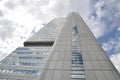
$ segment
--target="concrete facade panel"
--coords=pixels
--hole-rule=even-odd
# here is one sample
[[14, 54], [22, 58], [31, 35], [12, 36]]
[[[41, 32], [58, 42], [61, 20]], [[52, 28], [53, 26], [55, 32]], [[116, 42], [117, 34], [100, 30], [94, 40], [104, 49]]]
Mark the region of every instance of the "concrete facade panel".
[[91, 61], [83, 61], [84, 63], [84, 69], [87, 70], [94, 70], [93, 66]]
[[104, 71], [95, 71], [97, 80], [107, 80], [103, 72]]
[[112, 71], [103, 71], [105, 76], [107, 79], [108, 80], [116, 80], [114, 75], [113, 75]]
[[85, 60], [89, 61], [90, 59], [89, 52], [85, 52], [83, 53], [82, 54], [83, 60]]
[[102, 70], [101, 66], [99, 61], [91, 61], [94, 68], [94, 70]]
[[55, 69], [59, 69], [58, 70], [63, 68], [63, 61], [57, 61]]
[[56, 61], [50, 61], [48, 69], [55, 69], [56, 63]]
[[71, 70], [71, 61], [63, 61], [63, 71], [64, 69], [67, 70]]
[[119, 75], [117, 71], [112, 71], [113, 75], [114, 76], [116, 80], [120, 80], [120, 75], [119, 77], [120, 73]]
[[47, 79], [52, 80], [53, 80], [53, 78], [54, 70], [47, 70], [47, 74], [46, 72], [44, 80], [49, 80]]
[[99, 61], [100, 64], [102, 69], [105, 70], [111, 70], [107, 64], [106, 61]]
[[55, 70], [54, 73], [53, 79], [51, 80], [61, 80], [61, 76], [62, 70]]
[[63, 70], [62, 73], [61, 79], [62, 78], [61, 80], [70, 80], [71, 75], [70, 72], [71, 71], [67, 71]]
[[97, 80], [96, 77], [95, 71], [85, 71], [86, 76], [86, 80]]

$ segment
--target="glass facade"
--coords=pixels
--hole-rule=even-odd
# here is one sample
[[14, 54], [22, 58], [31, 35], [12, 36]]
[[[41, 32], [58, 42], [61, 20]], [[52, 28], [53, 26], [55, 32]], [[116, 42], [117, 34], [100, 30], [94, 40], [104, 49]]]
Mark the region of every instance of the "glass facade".
[[18, 69], [0, 69], [0, 73], [15, 74], [25, 74], [36, 75], [40, 75], [40, 71], [38, 70], [30, 70]]
[[[50, 54], [50, 51], [51, 47], [20, 47], [18, 48], [11, 53], [7, 58], [6, 56], [6, 59], [0, 62], [0, 67], [4, 67], [11, 66], [7, 69], [8, 68], [0, 68], [0, 73], [5, 74], [9, 74], [13, 75], [11, 74], [15, 75], [13, 74], [20, 75], [18, 74], [27, 75], [25, 74], [30, 75], [40, 75], [42, 69], [43, 68], [44, 68], [45, 64], [46, 64], [46, 60], [47, 60]], [[29, 69], [31, 70], [26, 69], [27, 67], [28, 67], [28, 68], [33, 67], [33, 69]], [[34, 70], [35, 67], [35, 69], [37, 68], [41, 68], [41, 69], [37, 70]], [[26, 67], [25, 69], [24, 67], [25, 67]]]
[[71, 61], [72, 65], [71, 76], [71, 80], [86, 80], [85, 75], [83, 63], [81, 52], [80, 53], [79, 40], [77, 26], [73, 26], [72, 31], [72, 63]]
[[40, 63], [27, 62], [0, 62], [0, 65], [5, 66], [15, 65], [20, 66], [42, 66], [46, 63], [41, 62], [43, 63], [38, 62]]
[[21, 58], [21, 56], [17, 58], [22, 59], [37, 59], [42, 60], [46, 60], [46, 57], [38, 57], [26, 56], [27, 57], [23, 56]]

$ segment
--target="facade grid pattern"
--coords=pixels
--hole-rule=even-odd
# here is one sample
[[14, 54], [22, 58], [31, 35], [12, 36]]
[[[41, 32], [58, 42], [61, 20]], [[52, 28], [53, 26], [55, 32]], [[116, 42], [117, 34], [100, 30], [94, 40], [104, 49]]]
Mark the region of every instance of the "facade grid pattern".
[[[72, 13], [69, 14], [66, 18], [55, 18], [39, 31], [34, 35], [29, 38], [25, 43], [24, 47], [20, 47], [14, 50], [13, 52], [0, 62], [0, 80], [120, 80], [120, 75], [110, 60], [106, 55], [102, 48], [100, 46], [96, 39], [92, 33], [78, 13]], [[50, 45], [51, 43], [52, 41], [52, 45]]]

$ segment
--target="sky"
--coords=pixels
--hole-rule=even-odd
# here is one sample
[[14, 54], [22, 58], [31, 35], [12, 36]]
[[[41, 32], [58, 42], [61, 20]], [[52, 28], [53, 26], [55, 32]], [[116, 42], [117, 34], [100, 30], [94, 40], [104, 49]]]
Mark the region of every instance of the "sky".
[[66, 17], [68, 13], [73, 12], [79, 12], [79, 13], [88, 26], [92, 31], [95, 36], [103, 49], [104, 49], [106, 53], [109, 57], [115, 66], [118, 70], [120, 73], [120, 0], [0, 0], [0, 61], [16, 48], [20, 46], [23, 46], [23, 42], [33, 35], [46, 24], [51, 20], [54, 18], [59, 17]]

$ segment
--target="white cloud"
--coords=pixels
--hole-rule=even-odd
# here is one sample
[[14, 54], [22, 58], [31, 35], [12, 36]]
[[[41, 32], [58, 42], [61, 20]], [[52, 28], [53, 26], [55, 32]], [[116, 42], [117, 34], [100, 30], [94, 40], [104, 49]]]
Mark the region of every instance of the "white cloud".
[[88, 1], [87, 1], [89, 6], [88, 6], [87, 10], [86, 8], [82, 8], [84, 9], [88, 11], [88, 12], [82, 14], [86, 14], [82, 16], [85, 16], [83, 18], [87, 24], [88, 26], [92, 31], [96, 38], [98, 38], [102, 36], [106, 33], [106, 26], [105, 26], [103, 22], [102, 24], [101, 18], [105, 13], [105, 11], [101, 8], [105, 5], [105, 1], [103, 0], [99, 0], [99, 1], [95, 3]]
[[[0, 40], [1, 38], [0, 42], [1, 46], [0, 47], [0, 51], [4, 52], [4, 53], [8, 54], [16, 48], [16, 47], [21, 46], [22, 46], [23, 41], [25, 41], [29, 36], [33, 35], [32, 30], [37, 31], [42, 27], [42, 21], [39, 19], [38, 19], [33, 15], [29, 13], [28, 12], [29, 7], [30, 9], [30, 5], [28, 6], [24, 5], [29, 1], [25, 0], [26, 1], [22, 0], [16, 0], [18, 1], [13, 0], [9, 1], [10, 0], [4, 0], [4, 1], [0, 3], [1, 4], [0, 7], [0, 12], [2, 17], [0, 19]], [[31, 6], [33, 4], [33, 0], [32, 0], [28, 3], [30, 4], [31, 2]], [[42, 2], [44, 2], [43, 0]]]
[[[92, 12], [92, 13], [88, 20], [88, 21], [85, 22], [88, 23], [88, 24], [97, 38], [98, 38], [104, 35], [109, 34], [112, 30], [117, 29], [120, 24], [119, 21], [120, 23], [120, 18], [119, 14], [120, 10], [120, 6], [118, 5], [120, 5], [120, 1], [118, 0], [99, 0], [92, 2], [92, 8], [91, 6]], [[88, 22], [91, 20], [91, 23]]]
[[120, 35], [119, 37], [120, 34], [118, 32], [115, 37], [110, 39], [108, 42], [104, 42], [102, 45], [103, 49], [110, 54], [111, 54], [110, 52], [112, 52], [112, 54], [114, 54], [119, 53], [120, 51]]
[[110, 58], [114, 65], [120, 74], [120, 59], [119, 61], [120, 57], [120, 53], [117, 53], [117, 54], [110, 56]]
[[1, 10], [0, 11], [0, 17], [3, 16], [4, 16]]
[[98, 38], [104, 35], [105, 33], [105, 26], [101, 23], [99, 19], [94, 18], [94, 16], [90, 16], [92, 17], [90, 18], [85, 19], [85, 21], [89, 27], [92, 31], [95, 37]]
[[[0, 35], [2, 42], [1, 40], [0, 44], [4, 44], [5, 45], [1, 48], [0, 48], [3, 52], [8, 54], [10, 52], [14, 49], [19, 46], [22, 46], [22, 42], [28, 38], [29, 36], [33, 34], [32, 31], [34, 28], [34, 31], [38, 31], [38, 28], [39, 30], [41, 26], [42, 28], [42, 23], [46, 21], [48, 22], [49, 21], [53, 18], [56, 17], [66, 16], [69, 12], [74, 11], [80, 12], [81, 15], [84, 16], [83, 18], [87, 17], [90, 13], [89, 6], [89, 0], [84, 1], [74, 0], [76, 1], [69, 0], [63, 1], [65, 0], [43, 0], [45, 1], [37, 0], [14, 0], [8, 1], [10, 0], [3, 0], [5, 1], [1, 1], [0, 9], [3, 16], [2, 15], [1, 22], [2, 20], [0, 32], [1, 36]], [[86, 7], [83, 7], [82, 4], [86, 4]], [[5, 21], [6, 19], [7, 23], [6, 25]], [[4, 24], [5, 22], [5, 26]]]
[[0, 51], [0, 61], [5, 58], [8, 54], [6, 54]]
[[11, 38], [13, 35], [13, 31], [14, 31], [16, 27], [15, 28], [16, 24], [14, 22], [10, 21], [7, 19], [3, 19], [1, 20], [0, 21], [0, 34], [1, 40], [5, 41], [7, 37], [8, 38]]
[[120, 27], [119, 28], [118, 26], [117, 31], [120, 31]]
[[99, 0], [98, 3], [97, 1], [95, 5], [94, 5], [97, 17], [100, 18], [104, 15], [105, 15], [104, 10], [101, 8], [105, 6], [105, 0]]
[[103, 49], [108, 52], [112, 52], [110, 51], [114, 49], [112, 48], [115, 48], [117, 44], [115, 43], [118, 43], [114, 41], [116, 40], [111, 39], [111, 40], [107, 42], [102, 44]]

